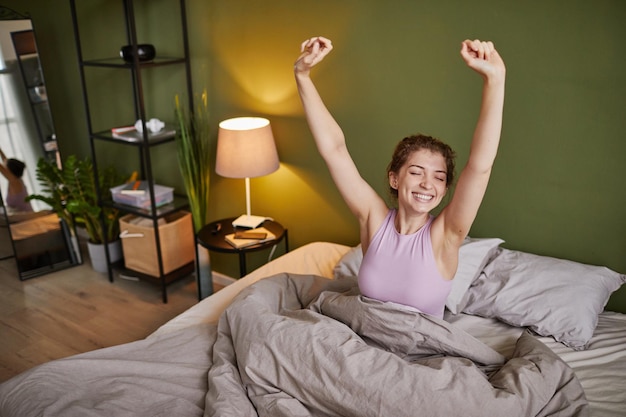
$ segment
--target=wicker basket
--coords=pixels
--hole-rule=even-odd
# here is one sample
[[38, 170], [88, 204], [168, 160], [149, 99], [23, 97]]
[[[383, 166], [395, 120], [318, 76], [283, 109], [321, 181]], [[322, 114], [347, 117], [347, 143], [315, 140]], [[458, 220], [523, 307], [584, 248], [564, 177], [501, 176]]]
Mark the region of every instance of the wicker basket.
[[[159, 277], [159, 268], [156, 247], [155, 231], [152, 220], [129, 214], [120, 219], [120, 226], [125, 267], [132, 270], [155, 277]], [[195, 241], [191, 213], [184, 211], [180, 211], [159, 219], [159, 234], [164, 275], [171, 272], [195, 260]]]

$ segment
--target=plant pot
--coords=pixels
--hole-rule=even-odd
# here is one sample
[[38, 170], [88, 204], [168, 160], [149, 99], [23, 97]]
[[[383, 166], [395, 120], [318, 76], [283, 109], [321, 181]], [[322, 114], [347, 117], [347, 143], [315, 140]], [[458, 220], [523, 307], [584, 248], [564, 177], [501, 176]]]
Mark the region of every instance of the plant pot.
[[[92, 267], [95, 271], [102, 273], [108, 273], [108, 268], [104, 244], [96, 244], [89, 242], [87, 242], [89, 256], [91, 261]], [[121, 240], [117, 240], [109, 243], [108, 246], [110, 261], [112, 263], [122, 259], [122, 251]]]

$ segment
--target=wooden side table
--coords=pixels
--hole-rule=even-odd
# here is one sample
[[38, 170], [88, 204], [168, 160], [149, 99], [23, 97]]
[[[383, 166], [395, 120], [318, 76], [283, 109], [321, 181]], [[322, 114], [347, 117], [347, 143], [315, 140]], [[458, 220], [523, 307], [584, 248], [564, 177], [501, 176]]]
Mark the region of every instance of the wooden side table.
[[227, 234], [234, 233], [235, 229], [231, 223], [237, 218], [233, 217], [215, 221], [206, 225], [201, 228], [196, 237], [197, 243], [210, 251], [225, 253], [239, 254], [240, 277], [247, 275], [246, 257], [246, 253], [262, 250], [273, 246], [284, 240], [285, 247], [285, 251], [289, 252], [288, 235], [288, 230], [283, 227], [280, 223], [272, 220], [267, 220], [261, 225], [273, 233], [277, 239], [241, 248], [235, 248], [224, 239]]

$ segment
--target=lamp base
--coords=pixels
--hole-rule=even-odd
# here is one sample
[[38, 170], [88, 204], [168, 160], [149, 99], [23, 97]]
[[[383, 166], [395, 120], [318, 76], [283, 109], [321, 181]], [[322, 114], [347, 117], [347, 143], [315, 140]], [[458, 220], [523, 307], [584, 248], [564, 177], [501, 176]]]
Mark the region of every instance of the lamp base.
[[232, 222], [233, 227], [248, 228], [252, 229], [257, 227], [261, 225], [268, 218], [261, 216], [243, 214]]

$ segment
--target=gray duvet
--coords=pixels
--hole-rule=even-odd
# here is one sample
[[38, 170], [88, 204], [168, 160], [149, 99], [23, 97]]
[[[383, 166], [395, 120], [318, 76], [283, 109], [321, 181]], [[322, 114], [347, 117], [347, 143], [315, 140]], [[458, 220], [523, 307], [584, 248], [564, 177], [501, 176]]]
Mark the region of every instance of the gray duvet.
[[447, 416], [588, 416], [584, 393], [573, 372], [562, 360], [528, 332], [520, 337], [513, 357], [507, 360], [498, 353], [466, 333], [441, 320], [421, 314], [402, 306], [367, 299], [359, 295], [355, 279], [329, 281], [323, 278], [297, 276], [285, 274], [261, 281], [241, 294], [220, 319], [209, 378], [205, 416], [360, 416]]
[[0, 416], [8, 416], [228, 416], [429, 416], [587, 416], [588, 412], [584, 393], [573, 372], [562, 360], [529, 333], [521, 335], [512, 358], [506, 358], [466, 333], [445, 322], [398, 305], [370, 300], [360, 296], [354, 279], [331, 281], [320, 277], [282, 274], [261, 281], [243, 290], [222, 316], [217, 326], [197, 326], [131, 343], [43, 364], [0, 385]]

